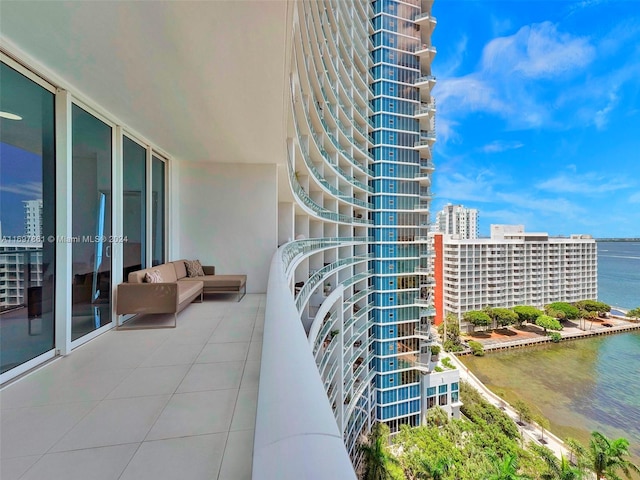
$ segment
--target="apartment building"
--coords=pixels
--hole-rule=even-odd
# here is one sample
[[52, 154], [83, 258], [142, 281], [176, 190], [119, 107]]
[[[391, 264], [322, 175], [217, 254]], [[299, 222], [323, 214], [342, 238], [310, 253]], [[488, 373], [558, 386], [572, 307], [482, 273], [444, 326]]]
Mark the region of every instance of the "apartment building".
[[478, 210], [464, 207], [463, 205], [458, 205], [446, 204], [443, 209], [436, 214], [435, 227], [437, 232], [449, 235], [456, 235], [461, 239], [474, 239], [478, 238]]
[[[9, 2], [3, 6], [2, 31], [2, 188], [20, 192], [27, 186], [42, 193], [35, 202], [16, 194], [3, 201], [0, 219], [6, 231], [19, 204], [30, 216], [29, 227], [39, 216], [44, 243], [37, 248], [42, 264], [39, 310], [42, 324], [38, 338], [4, 327], [28, 322], [29, 302], [2, 321], [3, 383], [59, 355], [73, 355], [75, 349], [126, 320], [115, 314], [117, 284], [126, 280], [129, 271], [181, 258], [198, 258], [222, 272], [245, 272], [248, 277], [248, 293], [267, 293], [265, 341], [282, 342], [263, 347], [260, 397], [289, 372], [307, 382], [293, 388], [324, 391], [311, 405], [296, 405], [296, 418], [313, 419], [330, 413], [332, 421], [322, 429], [339, 435], [303, 433], [312, 451], [331, 451], [358, 464], [357, 441], [376, 421], [385, 421], [395, 432], [402, 424], [419, 425], [435, 401], [454, 415], [459, 408], [457, 372], [436, 372], [430, 356], [433, 276], [430, 266], [431, 242], [428, 238], [435, 117], [432, 32], [436, 23], [429, 0], [326, 1], [316, 2], [203, 2], [199, 3], [109, 2]], [[300, 463], [266, 457], [271, 469], [308, 468]], [[288, 352], [291, 356], [270, 369], [272, 352]], [[26, 165], [36, 174], [26, 180], [17, 173]], [[79, 286], [93, 284], [91, 295], [78, 296]], [[281, 412], [266, 411], [258, 405], [258, 420]], [[117, 239], [112, 242], [88, 241], [95, 237]]]
[[523, 225], [491, 225], [491, 238], [485, 239], [465, 240], [442, 234], [433, 234], [435, 245], [436, 308], [438, 324], [449, 312], [460, 318], [467, 311], [480, 310], [486, 306], [497, 307], [512, 307], [518, 305], [529, 305], [540, 308], [550, 303], [559, 301], [568, 302], [597, 298], [597, 244], [590, 235], [572, 235], [568, 238], [551, 237], [546, 233], [525, 232]]

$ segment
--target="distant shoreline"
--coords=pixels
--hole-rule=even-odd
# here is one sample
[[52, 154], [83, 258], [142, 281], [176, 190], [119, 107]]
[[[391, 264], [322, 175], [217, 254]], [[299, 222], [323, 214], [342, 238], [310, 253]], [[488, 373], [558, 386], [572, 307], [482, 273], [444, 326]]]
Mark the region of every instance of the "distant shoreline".
[[597, 242], [640, 242], [640, 238], [595, 238], [596, 243]]

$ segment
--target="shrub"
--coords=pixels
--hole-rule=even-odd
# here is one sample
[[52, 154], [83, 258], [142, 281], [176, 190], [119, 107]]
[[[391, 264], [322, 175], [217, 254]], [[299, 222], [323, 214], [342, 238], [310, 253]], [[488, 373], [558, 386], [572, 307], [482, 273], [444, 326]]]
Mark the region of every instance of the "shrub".
[[457, 343], [452, 340], [448, 339], [444, 343], [443, 347], [446, 352], [458, 352], [464, 350], [464, 347], [459, 343]]
[[431, 354], [434, 356], [440, 355], [439, 354], [441, 350], [441, 347], [437, 345], [435, 345], [431, 347]]
[[442, 359], [441, 362], [444, 366], [450, 369], [456, 369], [455, 365], [453, 365], [450, 359], [451, 358], [446, 357]]
[[436, 366], [434, 369], [435, 372], [441, 372], [445, 371], [439, 366]]
[[483, 346], [480, 342], [474, 341], [469, 341], [469, 343], [468, 343], [473, 355], [476, 356], [484, 356], [484, 350]]
[[559, 343], [562, 337], [558, 332], [550, 332], [549, 335], [550, 338], [553, 343]]
[[626, 317], [633, 318], [640, 318], [640, 307], [638, 307], [631, 310], [630, 310], [626, 313]]

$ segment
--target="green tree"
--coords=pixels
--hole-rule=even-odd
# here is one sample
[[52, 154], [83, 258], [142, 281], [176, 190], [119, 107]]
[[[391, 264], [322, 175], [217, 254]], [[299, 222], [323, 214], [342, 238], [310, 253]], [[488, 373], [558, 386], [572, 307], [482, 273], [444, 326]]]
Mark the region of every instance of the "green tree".
[[391, 464], [398, 464], [397, 460], [388, 451], [386, 447], [389, 432], [389, 428], [384, 423], [376, 423], [373, 427], [368, 439], [367, 443], [361, 444], [359, 448], [363, 455], [364, 465], [364, 469], [363, 480], [389, 480], [393, 478], [390, 471]]
[[454, 464], [453, 460], [449, 457], [441, 457], [434, 462], [432, 462], [422, 455], [419, 460], [420, 471], [416, 476], [417, 479], [422, 479], [443, 480]]
[[531, 306], [521, 305], [520, 306], [516, 306], [512, 309], [518, 317], [518, 324], [529, 323], [534, 323], [537, 318], [544, 313], [540, 310]]
[[532, 443], [530, 447], [533, 452], [545, 462], [547, 469], [546, 471], [540, 473], [540, 480], [581, 480], [585, 479], [586, 473], [584, 469], [577, 466], [573, 466], [569, 460], [562, 455], [559, 460], [549, 448]]
[[640, 307], [638, 307], [631, 310], [630, 310], [626, 313], [626, 317], [633, 318], [640, 318]]
[[[442, 336], [443, 340], [443, 345], [448, 343], [452, 345], [460, 346], [460, 328], [458, 320], [456, 316], [451, 313], [447, 313], [444, 320], [438, 327], [438, 333]], [[445, 347], [446, 352], [450, 350]]]
[[532, 413], [530, 408], [528, 404], [523, 401], [519, 399], [513, 403], [513, 406], [517, 414], [518, 414], [520, 423], [529, 423], [532, 419]]
[[449, 422], [449, 415], [445, 410], [438, 406], [433, 407], [428, 409], [426, 417], [427, 424], [431, 426], [436, 426], [436, 427], [444, 425]]
[[472, 324], [475, 331], [475, 327], [482, 326], [487, 326], [491, 324], [491, 319], [487, 313], [482, 311], [469, 311], [463, 314], [463, 319], [470, 324]]
[[490, 314], [491, 318], [500, 326], [506, 326], [515, 324], [519, 319], [519, 315], [512, 310], [505, 308], [493, 308]]
[[552, 311], [556, 311], [564, 313], [566, 319], [571, 320], [579, 318], [580, 313], [578, 308], [568, 303], [564, 302], [555, 302], [550, 304], [545, 307], [545, 311], [548, 315], [552, 315], [548, 312]]
[[580, 310], [584, 310], [588, 312], [594, 312], [601, 315], [610, 312], [611, 306], [605, 303], [594, 300], [581, 300], [583, 301], [576, 302], [575, 306]]
[[535, 422], [537, 423], [540, 428], [541, 432], [541, 440], [543, 443], [545, 442], [544, 437], [544, 433], [548, 430], [550, 426], [549, 421], [547, 418], [542, 415], [536, 415], [534, 418]]
[[609, 480], [621, 480], [619, 474], [620, 470], [629, 480], [632, 472], [640, 473], [640, 468], [628, 460], [629, 454], [629, 441], [624, 438], [619, 438], [612, 441], [599, 432], [595, 431], [591, 435], [589, 446], [587, 450], [587, 456], [590, 467], [596, 475], [597, 479], [605, 478]]
[[563, 327], [557, 319], [547, 315], [543, 315], [537, 318], [535, 324], [543, 328], [545, 333], [547, 332], [547, 329], [554, 330], [562, 330]]
[[523, 480], [529, 478], [518, 474], [518, 457], [513, 454], [508, 454], [501, 460], [495, 459], [493, 463], [494, 471], [488, 478], [488, 480]]

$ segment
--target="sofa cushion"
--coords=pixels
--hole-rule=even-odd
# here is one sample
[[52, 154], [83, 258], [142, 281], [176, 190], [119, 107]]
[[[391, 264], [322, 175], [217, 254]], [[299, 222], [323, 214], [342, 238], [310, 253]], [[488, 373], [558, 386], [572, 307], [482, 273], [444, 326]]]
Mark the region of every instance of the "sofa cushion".
[[162, 283], [163, 279], [160, 270], [156, 269], [155, 269], [148, 271], [145, 273], [144, 280], [145, 283]]
[[224, 289], [239, 289], [246, 284], [246, 275], [207, 275], [195, 278], [185, 278], [184, 281], [194, 281], [196, 280], [204, 282], [204, 290], [211, 288]]
[[186, 260], [181, 260], [177, 261], [171, 262], [173, 264], [176, 274], [177, 279], [179, 280], [186, 277], [187, 275], [187, 271], [185, 265]]
[[191, 297], [199, 295], [201, 292], [203, 287], [202, 282], [198, 281], [191, 281], [187, 282], [183, 281], [177, 281], [178, 293], [178, 303], [181, 303]]
[[187, 272], [187, 276], [190, 278], [204, 276], [204, 272], [201, 264], [199, 260], [186, 260], [184, 263]]
[[168, 283], [172, 283], [177, 281], [176, 272], [174, 267], [172, 263], [167, 264], [163, 264], [153, 267], [129, 273], [128, 279], [129, 283], [143, 283], [146, 273], [155, 269], [159, 270], [162, 277], [162, 282]]

